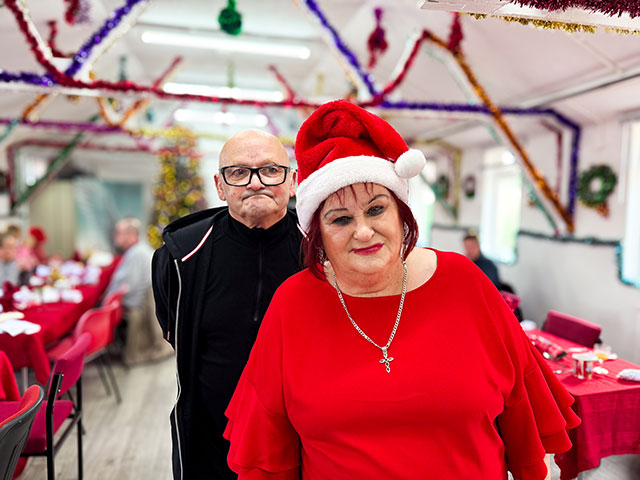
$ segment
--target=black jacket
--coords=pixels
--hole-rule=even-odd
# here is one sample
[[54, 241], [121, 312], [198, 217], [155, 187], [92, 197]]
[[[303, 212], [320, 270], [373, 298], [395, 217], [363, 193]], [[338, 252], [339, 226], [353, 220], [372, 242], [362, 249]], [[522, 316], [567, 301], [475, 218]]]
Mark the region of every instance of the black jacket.
[[[165, 228], [163, 234], [164, 245], [154, 253], [152, 265], [152, 278], [157, 317], [165, 338], [175, 348], [178, 390], [177, 400], [171, 415], [171, 425], [173, 445], [173, 470], [175, 480], [187, 480], [192, 477], [190, 455], [193, 450], [193, 422], [199, 419], [194, 418], [197, 382], [197, 362], [199, 353], [195, 347], [198, 343], [198, 334], [203, 316], [204, 297], [215, 243], [224, 234], [222, 228], [216, 229], [214, 225], [227, 223], [229, 214], [226, 206], [196, 213], [175, 221]], [[287, 232], [282, 247], [291, 261], [300, 266], [300, 245], [302, 236], [297, 226], [297, 218], [293, 212], [287, 212]]]

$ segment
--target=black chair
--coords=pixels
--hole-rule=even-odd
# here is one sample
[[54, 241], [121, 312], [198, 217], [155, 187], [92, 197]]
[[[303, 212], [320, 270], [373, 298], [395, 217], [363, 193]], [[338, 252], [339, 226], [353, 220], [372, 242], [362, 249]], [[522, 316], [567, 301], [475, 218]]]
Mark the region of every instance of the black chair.
[[37, 385], [32, 385], [25, 393], [19, 403], [17, 402], [8, 402], [6, 403], [17, 404], [17, 411], [10, 415], [0, 422], [0, 480], [10, 480], [12, 477], [16, 468], [18, 460], [26, 444], [33, 423], [37, 413], [42, 403], [44, 395], [42, 388]]

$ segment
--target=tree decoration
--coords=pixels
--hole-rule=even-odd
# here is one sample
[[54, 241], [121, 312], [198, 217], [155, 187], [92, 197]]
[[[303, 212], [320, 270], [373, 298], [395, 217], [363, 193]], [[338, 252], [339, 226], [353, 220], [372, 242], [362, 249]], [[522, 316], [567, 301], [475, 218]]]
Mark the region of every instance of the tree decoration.
[[466, 198], [471, 199], [475, 198], [476, 188], [476, 178], [474, 174], [469, 174], [464, 178], [463, 183], [463, 191]]
[[513, 0], [509, 3], [515, 3], [524, 6], [543, 10], [556, 11], [561, 10], [563, 11], [569, 8], [581, 8], [595, 12], [599, 12], [611, 16], [619, 16], [626, 12], [632, 19], [640, 15], [640, 3], [636, 0], [627, 1], [617, 0]]
[[177, 136], [165, 147], [159, 151], [160, 175], [153, 191], [154, 197], [154, 209], [151, 222], [148, 228], [148, 237], [150, 245], [155, 248], [159, 248], [162, 244], [162, 231], [164, 227], [174, 220], [206, 208], [203, 180], [200, 174], [200, 156], [196, 147], [196, 138], [189, 130], [182, 128], [176, 128]]
[[617, 181], [616, 175], [608, 165], [603, 164], [593, 166], [582, 173], [579, 180], [578, 193], [578, 197], [581, 203], [588, 207], [596, 209], [602, 215], [607, 217], [609, 213], [607, 200], [615, 188]]
[[388, 44], [385, 35], [385, 31], [381, 24], [381, 20], [383, 12], [382, 8], [379, 7], [374, 9], [374, 13], [376, 20], [376, 26], [369, 36], [367, 43], [367, 46], [369, 54], [369, 60], [368, 67], [371, 68], [375, 67], [379, 55], [383, 54], [388, 49]]
[[455, 12], [453, 21], [450, 28], [450, 32], [448, 42], [448, 49], [452, 52], [456, 53], [460, 51], [461, 47], [461, 43], [463, 39], [463, 34], [460, 22], [460, 14], [457, 12]]
[[218, 17], [218, 21], [221, 29], [228, 34], [233, 35], [237, 35], [241, 33], [242, 23], [242, 16], [236, 9], [236, 0], [228, 0], [227, 6], [222, 9]]

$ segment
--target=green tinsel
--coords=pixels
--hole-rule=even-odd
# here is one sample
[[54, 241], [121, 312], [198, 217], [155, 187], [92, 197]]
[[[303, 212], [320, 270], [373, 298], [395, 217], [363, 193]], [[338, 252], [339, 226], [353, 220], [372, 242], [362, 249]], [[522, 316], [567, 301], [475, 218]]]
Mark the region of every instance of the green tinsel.
[[222, 30], [231, 35], [237, 35], [241, 32], [242, 26], [242, 16], [236, 9], [236, 4], [235, 0], [228, 0], [227, 6], [222, 9], [218, 17], [218, 21]]

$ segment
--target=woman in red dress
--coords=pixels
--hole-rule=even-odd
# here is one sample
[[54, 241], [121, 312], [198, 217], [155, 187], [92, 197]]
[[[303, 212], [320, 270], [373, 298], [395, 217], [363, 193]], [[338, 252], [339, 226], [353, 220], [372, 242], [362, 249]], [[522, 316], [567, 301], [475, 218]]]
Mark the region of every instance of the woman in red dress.
[[286, 281], [273, 297], [247, 365], [227, 411], [229, 421], [225, 435], [231, 442], [228, 464], [243, 479], [312, 480], [397, 479], [506, 479], [508, 470], [519, 480], [545, 479], [545, 452], [564, 452], [571, 447], [566, 431], [580, 423], [569, 407], [573, 401], [533, 349], [499, 292], [475, 265], [460, 254], [415, 248], [418, 228], [409, 208], [407, 178], [419, 174], [425, 162], [423, 153], [409, 149], [394, 129], [380, 118], [350, 103], [339, 101], [322, 106], [302, 125], [295, 144], [300, 180], [296, 204], [301, 226], [307, 234], [305, 249], [308, 268]]

